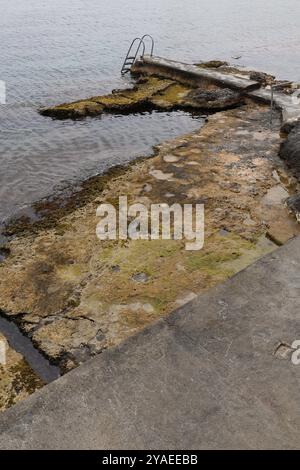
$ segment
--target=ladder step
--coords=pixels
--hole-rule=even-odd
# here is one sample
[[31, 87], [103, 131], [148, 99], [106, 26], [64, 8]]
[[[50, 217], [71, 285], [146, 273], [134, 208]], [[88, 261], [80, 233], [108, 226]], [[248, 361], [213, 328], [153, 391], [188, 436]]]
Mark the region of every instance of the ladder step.
[[[122, 67], [121, 72], [123, 74], [130, 72], [131, 68], [139, 57], [143, 57], [146, 51], [146, 48], [145, 44], [144, 39], [148, 38], [152, 41], [151, 48], [151, 56], [153, 55], [154, 43], [153, 37], [145, 33], [145, 35], [141, 37], [137, 37], [132, 41], [127, 53], [125, 60]], [[135, 54], [134, 56], [130, 54]]]

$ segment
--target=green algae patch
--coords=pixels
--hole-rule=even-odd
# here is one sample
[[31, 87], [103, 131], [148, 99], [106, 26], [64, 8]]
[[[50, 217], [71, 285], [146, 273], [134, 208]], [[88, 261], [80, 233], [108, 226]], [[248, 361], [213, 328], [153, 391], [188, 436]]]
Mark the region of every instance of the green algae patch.
[[265, 234], [262, 234], [258, 239], [252, 246], [251, 248], [249, 247], [241, 246], [239, 252], [239, 256], [234, 259], [228, 259], [224, 264], [224, 268], [230, 270], [233, 274], [237, 273], [253, 263], [262, 257], [272, 252], [277, 249], [276, 244], [269, 240]]
[[139, 81], [135, 87], [127, 92], [125, 96], [136, 102], [143, 101], [150, 98], [158, 92], [162, 92], [170, 87], [174, 83], [170, 80], [165, 79], [161, 79], [154, 77], [150, 77], [146, 80], [144, 79]]
[[207, 242], [207, 246], [202, 250], [188, 253], [186, 261], [186, 268], [191, 271], [201, 270], [212, 276], [222, 274], [225, 278], [233, 274], [234, 274], [234, 269], [230, 269], [228, 263], [236, 260], [246, 251], [254, 249], [255, 245], [236, 234], [229, 232], [224, 236], [217, 234], [212, 235]]
[[183, 100], [187, 94], [191, 91], [191, 88], [180, 84], [172, 84], [165, 90], [154, 95], [151, 99], [151, 101], [156, 107], [164, 109], [170, 109], [175, 108], [183, 104]]
[[109, 95], [96, 97], [91, 98], [91, 101], [98, 103], [103, 107], [106, 111], [111, 110], [127, 109], [133, 105], [133, 101], [131, 97], [127, 96], [125, 90], [124, 93], [117, 93]]
[[132, 89], [116, 91], [109, 95], [96, 97], [90, 99], [102, 105], [106, 112], [121, 111], [133, 111], [139, 107], [150, 105], [149, 99], [156, 93], [165, 91], [172, 83], [172, 81], [163, 79], [159, 79], [155, 77], [150, 77], [146, 80], [144, 79], [139, 82]]

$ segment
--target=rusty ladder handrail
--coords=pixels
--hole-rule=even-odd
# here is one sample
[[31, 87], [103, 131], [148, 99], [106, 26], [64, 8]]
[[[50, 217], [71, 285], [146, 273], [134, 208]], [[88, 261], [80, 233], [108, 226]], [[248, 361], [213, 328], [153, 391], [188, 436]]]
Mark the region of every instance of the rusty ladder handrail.
[[273, 124], [273, 112], [275, 107], [274, 104], [275, 101], [274, 96], [274, 90], [280, 90], [280, 89], [293, 84], [289, 81], [283, 81], [281, 82], [276, 84], [272, 84], [271, 87], [271, 93], [270, 112], [270, 128], [272, 128]]
[[[142, 53], [140, 57], [143, 58], [145, 54], [146, 48], [145, 41], [143, 41], [147, 38], [150, 38], [151, 42], [151, 51], [150, 56], [153, 56], [154, 46], [154, 40], [152, 36], [148, 34], [143, 35], [140, 39], [140, 37], [136, 37], [131, 43], [124, 61], [121, 70], [121, 74], [124, 75], [130, 71], [138, 56], [138, 54], [142, 46]], [[139, 40], [135, 53], [132, 52], [134, 46]]]

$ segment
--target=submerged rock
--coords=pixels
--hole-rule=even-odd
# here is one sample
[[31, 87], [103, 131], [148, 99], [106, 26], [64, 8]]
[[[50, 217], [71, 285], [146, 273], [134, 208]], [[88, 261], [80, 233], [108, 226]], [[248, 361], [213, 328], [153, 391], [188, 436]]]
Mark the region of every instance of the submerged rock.
[[149, 280], [149, 276], [146, 273], [142, 272], [141, 273], [137, 273], [132, 276], [132, 279], [136, 282], [147, 282]]
[[233, 91], [229, 89], [205, 90], [200, 88], [191, 91], [187, 96], [185, 100], [185, 103], [193, 107], [196, 107], [207, 110], [221, 110], [226, 109], [240, 105], [242, 105], [244, 100], [241, 94], [237, 92]]

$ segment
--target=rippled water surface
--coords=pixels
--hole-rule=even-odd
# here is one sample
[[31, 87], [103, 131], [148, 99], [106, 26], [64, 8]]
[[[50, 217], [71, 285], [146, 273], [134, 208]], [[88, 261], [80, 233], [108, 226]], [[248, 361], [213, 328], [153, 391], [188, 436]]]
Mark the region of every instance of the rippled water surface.
[[121, 79], [119, 70], [129, 43], [134, 36], [149, 33], [156, 38], [156, 53], [165, 57], [188, 61], [215, 58], [224, 58], [240, 64], [272, 72], [283, 78], [300, 80], [300, 36], [299, 27], [300, 5], [298, 0], [151, 0], [20, 0], [0, 0], [0, 80], [5, 80], [7, 88], [7, 105], [0, 105], [0, 220], [28, 203], [49, 193], [66, 181], [81, 178], [137, 156], [151, 151], [151, 146], [163, 140], [192, 130], [200, 126], [200, 120], [185, 113], [156, 113], [131, 116], [109, 116], [81, 121], [56, 121], [40, 116], [36, 111], [40, 107], [108, 92], [113, 88], [124, 86], [129, 79]]

